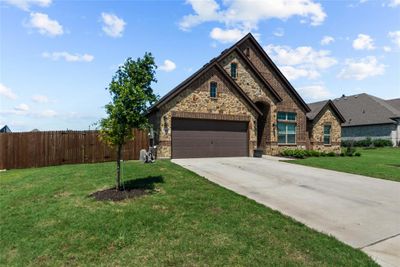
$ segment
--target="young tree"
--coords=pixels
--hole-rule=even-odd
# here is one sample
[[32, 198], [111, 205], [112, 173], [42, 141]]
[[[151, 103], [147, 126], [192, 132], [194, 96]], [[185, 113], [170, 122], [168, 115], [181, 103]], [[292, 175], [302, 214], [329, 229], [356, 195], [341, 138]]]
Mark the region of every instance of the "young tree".
[[132, 58], [128, 58], [123, 65], [119, 67], [116, 73], [113, 77], [107, 89], [110, 93], [112, 98], [111, 102], [105, 106], [107, 117], [100, 120], [100, 133], [101, 139], [110, 145], [116, 147], [117, 155], [116, 189], [121, 190], [120, 168], [121, 154], [123, 145], [129, 140], [134, 139], [132, 128], [146, 129], [149, 125], [145, 114], [147, 110], [157, 99], [151, 87], [152, 82], [157, 82], [155, 75], [155, 70], [157, 67], [154, 62], [154, 58], [151, 53], [145, 53], [144, 58], [138, 58], [135, 62]]

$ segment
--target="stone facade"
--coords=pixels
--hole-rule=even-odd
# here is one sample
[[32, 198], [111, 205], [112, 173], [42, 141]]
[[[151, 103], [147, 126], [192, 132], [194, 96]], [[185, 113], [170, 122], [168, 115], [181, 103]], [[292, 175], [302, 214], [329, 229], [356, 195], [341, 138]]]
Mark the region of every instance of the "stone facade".
[[[149, 118], [156, 131], [156, 143], [158, 147], [158, 158], [171, 158], [171, 123], [174, 116], [194, 118], [223, 119], [228, 116], [230, 120], [241, 120], [245, 117], [249, 124], [249, 155], [252, 156], [254, 148], [262, 148], [265, 154], [277, 155], [283, 150], [289, 148], [298, 148], [302, 149], [313, 148], [320, 150], [337, 152], [340, 148], [340, 123], [330, 110], [326, 111], [316, 122], [307, 122], [306, 114], [308, 110], [307, 106], [282, 78], [255, 45], [248, 38], [234, 49], [224, 53], [213, 61], [227, 73], [223, 75], [216, 66], [194, 78], [186, 88], [159, 107], [157, 111], [151, 113]], [[291, 112], [296, 114], [296, 143], [292, 145], [278, 145], [277, 118], [278, 112]], [[261, 118], [252, 105], [249, 105], [227, 79], [226, 75], [231, 75], [231, 63], [236, 63], [237, 69], [237, 75], [233, 81], [257, 107], [263, 107], [263, 127], [261, 136], [258, 127]], [[328, 146], [321, 145], [321, 134], [323, 134], [323, 126], [329, 122], [332, 126], [332, 144]], [[218, 82], [217, 98], [210, 98], [210, 82]]]
[[[230, 115], [229, 119], [243, 120], [244, 115], [249, 123], [249, 155], [252, 156], [256, 143], [256, 127], [255, 123], [258, 114], [248, 105], [245, 102], [232, 87], [228, 85], [226, 78], [215, 69], [212, 69], [197, 79], [186, 89], [180, 94], [166, 104], [155, 114], [150, 117], [150, 121], [155, 127], [158, 147], [157, 154], [159, 158], [171, 158], [171, 132], [172, 118], [175, 113], [182, 114], [182, 112], [200, 114], [220, 115], [214, 117], [217, 119], [224, 119], [224, 115]], [[216, 98], [211, 98], [209, 94], [209, 86], [210, 82], [216, 82], [218, 86]], [[195, 117], [188, 114], [186, 117]]]
[[[278, 155], [283, 149], [294, 148], [305, 149], [308, 142], [307, 125], [306, 111], [290, 90], [279, 77], [265, 58], [251, 42], [249, 39], [240, 45], [240, 49], [246, 53], [249, 59], [264, 78], [278, 94], [282, 99], [282, 101], [278, 102], [275, 107], [271, 111], [271, 117], [269, 126], [271, 127], [271, 136], [266, 141], [265, 154]], [[282, 145], [278, 145], [277, 138], [277, 130], [275, 126], [277, 121], [277, 111], [296, 113], [296, 144], [288, 146]]]
[[[316, 117], [309, 127], [310, 129], [310, 147], [308, 148], [319, 151], [341, 153], [341, 124], [340, 120], [336, 117], [330, 108], [326, 108], [320, 116]], [[324, 145], [323, 139], [324, 137], [324, 125], [331, 125], [331, 143], [328, 145]]]

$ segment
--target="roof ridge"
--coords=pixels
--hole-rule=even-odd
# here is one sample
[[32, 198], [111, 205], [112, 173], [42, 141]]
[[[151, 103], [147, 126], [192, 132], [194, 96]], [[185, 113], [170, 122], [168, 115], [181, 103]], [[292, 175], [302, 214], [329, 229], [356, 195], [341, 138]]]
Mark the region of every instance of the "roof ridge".
[[311, 110], [303, 99], [288, 80], [283, 74], [277, 66], [272, 60], [261, 46], [256, 40], [254, 36], [250, 34], [248, 37], [254, 43], [256, 48], [260, 50], [262, 55], [264, 56], [267, 61], [272, 67], [272, 69], [279, 75], [277, 75], [289, 89], [289, 90], [300, 103], [304, 108], [306, 113], [311, 111]]
[[366, 94], [369, 96], [376, 102], [380, 105], [387, 109], [396, 116], [400, 116], [400, 111], [393, 107], [385, 101], [385, 100], [375, 96], [370, 95]]

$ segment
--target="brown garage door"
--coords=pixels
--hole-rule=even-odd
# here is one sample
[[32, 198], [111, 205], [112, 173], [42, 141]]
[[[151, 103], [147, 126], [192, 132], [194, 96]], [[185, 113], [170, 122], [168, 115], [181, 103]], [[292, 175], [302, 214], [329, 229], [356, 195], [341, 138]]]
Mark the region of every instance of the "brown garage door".
[[211, 157], [225, 157], [248, 156], [248, 149], [247, 122], [208, 120], [185, 119], [175, 118], [172, 121], [172, 158], [188, 158]]

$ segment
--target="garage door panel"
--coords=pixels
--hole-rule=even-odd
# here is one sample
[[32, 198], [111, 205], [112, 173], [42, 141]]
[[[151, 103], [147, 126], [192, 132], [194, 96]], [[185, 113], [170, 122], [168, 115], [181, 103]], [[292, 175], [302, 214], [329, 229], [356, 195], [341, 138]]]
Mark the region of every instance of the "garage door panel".
[[173, 120], [172, 131], [172, 158], [217, 157], [248, 156], [248, 150], [247, 122], [221, 121], [201, 120], [181, 119]]

